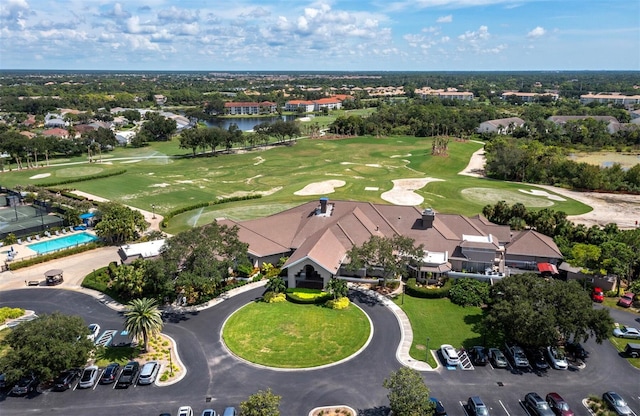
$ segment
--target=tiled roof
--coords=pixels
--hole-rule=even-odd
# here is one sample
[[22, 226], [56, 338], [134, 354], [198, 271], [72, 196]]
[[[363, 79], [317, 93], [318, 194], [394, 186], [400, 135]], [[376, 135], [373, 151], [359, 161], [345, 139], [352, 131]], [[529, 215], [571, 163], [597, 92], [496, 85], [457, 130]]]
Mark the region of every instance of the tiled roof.
[[566, 123], [567, 121], [582, 120], [591, 118], [597, 121], [603, 121], [607, 123], [618, 123], [618, 121], [615, 117], [611, 116], [602, 116], [580, 115], [570, 115], [568, 116], [551, 116], [546, 120], [556, 123]]
[[560, 258], [564, 257], [558, 249], [552, 238], [532, 230], [524, 230], [513, 236], [513, 239], [506, 247], [507, 254], [530, 256], [533, 255], [539, 257]]
[[276, 103], [265, 101], [263, 102], [225, 102], [224, 106], [226, 107], [224, 108], [239, 107], [253, 107], [272, 106], [276, 105]]
[[[483, 237], [494, 236], [491, 243], [481, 244], [498, 250], [499, 244], [510, 241], [510, 227], [492, 224], [483, 217], [470, 218], [455, 214], [436, 214], [431, 229], [422, 225], [422, 211], [416, 207], [337, 200], [329, 201], [326, 214], [319, 214], [320, 201], [312, 201], [268, 217], [240, 222], [225, 220], [221, 223], [238, 226], [240, 240], [249, 244], [250, 252], [258, 256], [265, 256], [293, 252], [284, 267], [298, 262], [308, 257], [327, 270], [336, 270], [348, 250], [354, 245], [361, 245], [373, 235], [390, 237], [401, 235], [414, 239], [417, 245], [422, 244], [426, 250], [434, 252], [448, 252], [450, 257], [464, 257], [459, 250], [463, 235]], [[532, 231], [520, 235], [510, 246], [518, 254], [520, 245], [530, 255], [533, 251], [537, 256], [562, 257], [552, 239]], [[473, 246], [473, 241], [464, 243]]]

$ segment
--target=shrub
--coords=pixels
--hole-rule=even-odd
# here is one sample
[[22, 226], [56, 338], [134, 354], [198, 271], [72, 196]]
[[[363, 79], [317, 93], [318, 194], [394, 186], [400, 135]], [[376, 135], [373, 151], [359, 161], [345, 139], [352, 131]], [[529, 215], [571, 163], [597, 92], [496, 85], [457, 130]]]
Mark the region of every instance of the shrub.
[[270, 303], [277, 303], [286, 301], [286, 297], [284, 293], [278, 293], [270, 291], [269, 291], [264, 294], [263, 299], [265, 302]]
[[109, 172], [81, 177], [68, 179], [52, 182], [38, 184], [38, 186], [43, 187], [51, 187], [73, 183], [78, 182], [87, 181], [97, 179], [110, 177], [120, 175], [127, 172], [126, 168], [121, 170], [113, 171]]
[[489, 284], [472, 278], [461, 278], [455, 280], [449, 292], [449, 297], [453, 303], [462, 306], [480, 306], [488, 301], [489, 293]]
[[18, 308], [4, 307], [0, 308], [0, 323], [3, 323], [10, 319], [14, 319], [20, 317], [25, 314], [24, 313], [24, 309]]
[[36, 257], [14, 262], [9, 264], [9, 270], [15, 270], [26, 267], [56, 259], [80, 253], [91, 250], [97, 248], [100, 244], [92, 242], [80, 246], [58, 251], [57, 252], [41, 255]]
[[286, 294], [287, 299], [293, 303], [304, 304], [322, 304], [329, 300], [331, 296], [329, 293], [314, 289], [292, 288], [294, 289], [287, 289]]
[[350, 304], [350, 300], [346, 297], [341, 297], [339, 298], [334, 300], [334, 299], [327, 301], [325, 305], [331, 309], [340, 310], [348, 308]]
[[452, 285], [451, 279], [448, 279], [442, 287], [434, 288], [430, 288], [426, 287], [418, 286], [415, 278], [410, 278], [407, 282], [405, 289], [405, 293], [410, 296], [421, 298], [443, 298], [448, 296]]

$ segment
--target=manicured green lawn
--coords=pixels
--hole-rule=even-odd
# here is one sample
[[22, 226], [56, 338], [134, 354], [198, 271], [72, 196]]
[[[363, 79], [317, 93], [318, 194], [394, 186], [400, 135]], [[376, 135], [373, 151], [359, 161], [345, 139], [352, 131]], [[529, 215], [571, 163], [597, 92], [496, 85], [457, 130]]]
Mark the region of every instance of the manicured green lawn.
[[351, 355], [363, 346], [368, 339], [371, 329], [368, 319], [362, 311], [353, 305], [344, 310], [335, 310], [315, 305], [301, 305], [288, 302], [275, 303], [253, 302], [235, 312], [230, 318], [223, 329], [223, 339], [229, 349], [235, 354], [251, 362], [268, 366], [282, 368], [301, 368], [318, 366], [338, 361]]
[[[329, 180], [342, 180], [346, 184], [329, 194], [329, 198], [385, 203], [380, 194], [393, 188], [393, 179], [434, 177], [443, 181], [432, 182], [415, 192], [424, 198], [423, 207], [431, 207], [441, 212], [471, 215], [479, 213], [485, 205], [504, 200], [511, 204], [521, 202], [532, 208], [549, 207], [570, 214], [588, 213], [589, 207], [575, 201], [551, 201], [545, 197], [526, 194], [520, 191], [534, 189], [528, 185], [503, 182], [458, 175], [466, 166], [473, 152], [481, 148], [481, 143], [450, 141], [448, 157], [431, 156], [431, 139], [400, 136], [387, 138], [363, 137], [338, 140], [302, 139], [292, 145], [231, 155], [223, 154], [195, 158], [185, 157], [190, 151], [178, 148], [178, 141], [155, 143], [140, 149], [117, 149], [112, 153], [103, 155], [103, 164], [54, 165], [33, 170], [4, 172], [3, 186], [38, 184], [125, 169], [125, 174], [67, 185], [99, 196], [147, 210], [154, 204], [159, 215], [177, 208], [221, 198], [261, 193], [262, 199], [222, 204], [183, 214], [173, 220], [166, 232], [174, 233], [224, 216], [241, 220], [263, 216], [316, 199], [322, 195], [297, 196], [293, 194], [309, 184]], [[86, 156], [71, 160], [86, 161]], [[116, 160], [128, 156], [131, 160]]]
[[433, 367], [437, 365], [432, 355], [426, 353], [426, 342], [429, 337], [429, 350], [438, 350], [442, 344], [449, 344], [457, 348], [463, 346], [467, 348], [477, 345], [482, 345], [482, 336], [475, 327], [480, 321], [482, 314], [481, 308], [475, 307], [463, 307], [453, 304], [447, 299], [422, 299], [404, 295], [404, 302], [401, 295], [394, 302], [402, 308], [410, 320], [413, 333], [413, 342], [410, 349], [410, 356], [414, 359], [422, 361], [428, 356], [427, 362]]

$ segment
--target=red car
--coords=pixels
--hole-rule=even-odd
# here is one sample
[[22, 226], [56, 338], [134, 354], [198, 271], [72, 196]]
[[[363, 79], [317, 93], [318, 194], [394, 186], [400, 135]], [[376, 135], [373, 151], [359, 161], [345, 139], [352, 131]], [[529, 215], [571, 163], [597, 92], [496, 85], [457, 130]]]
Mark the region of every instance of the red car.
[[574, 412], [570, 408], [566, 401], [557, 393], [550, 393], [546, 395], [546, 400], [553, 412], [558, 416], [574, 416]]
[[626, 293], [622, 296], [621, 296], [617, 303], [618, 305], [623, 307], [628, 308], [631, 306], [635, 295], [632, 293]]
[[592, 291], [591, 297], [593, 302], [602, 303], [604, 299], [604, 294], [602, 289], [598, 287], [594, 287]]

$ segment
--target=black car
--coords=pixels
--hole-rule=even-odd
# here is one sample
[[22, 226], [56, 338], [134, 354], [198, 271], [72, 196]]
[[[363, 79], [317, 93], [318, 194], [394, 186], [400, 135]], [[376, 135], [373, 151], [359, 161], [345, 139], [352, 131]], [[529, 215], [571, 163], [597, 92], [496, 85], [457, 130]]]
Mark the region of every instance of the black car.
[[441, 401], [440, 402], [437, 398], [431, 397], [430, 400], [434, 403], [435, 407], [434, 416], [447, 416], [447, 414]]
[[583, 360], [587, 358], [588, 354], [587, 352], [579, 342], [569, 342], [565, 344], [565, 351], [573, 356], [574, 358]]
[[5, 389], [6, 387], [6, 376], [3, 372], [3, 374], [0, 374], [0, 389]]
[[108, 384], [113, 383], [117, 379], [121, 366], [117, 363], [110, 363], [105, 369], [100, 379], [100, 384]]
[[470, 357], [473, 364], [477, 366], [484, 366], [488, 364], [488, 358], [484, 348], [480, 346], [474, 346], [469, 352]]
[[116, 383], [116, 388], [127, 388], [134, 383], [138, 374], [139, 370], [139, 363], [136, 361], [131, 361], [126, 364], [121, 373]]
[[79, 377], [79, 370], [75, 369], [70, 369], [72, 370], [67, 370], [62, 372], [54, 381], [53, 386], [53, 390], [58, 391], [63, 391], [69, 389], [72, 385], [75, 380]]
[[11, 394], [17, 396], [23, 396], [36, 391], [39, 384], [39, 380], [32, 376], [26, 377], [21, 378], [17, 384], [13, 388], [11, 391]]
[[544, 354], [542, 350], [538, 348], [527, 349], [530, 365], [531, 364], [535, 370], [545, 370], [549, 369], [549, 365], [545, 359]]
[[524, 399], [524, 403], [525, 407], [529, 409], [530, 413], [536, 416], [555, 416], [553, 411], [545, 400], [535, 392], [531, 392], [526, 395]]

